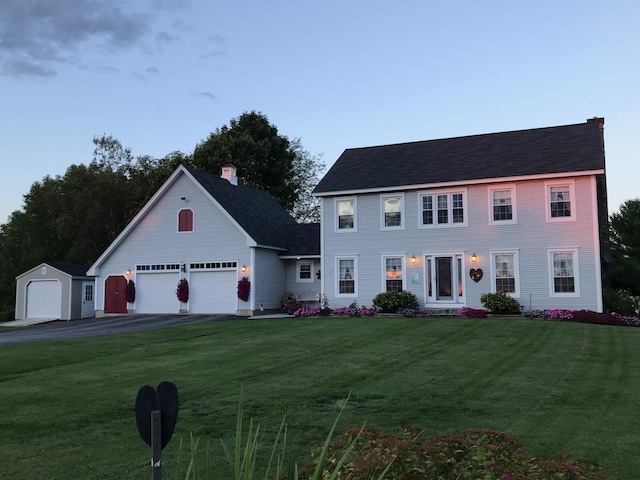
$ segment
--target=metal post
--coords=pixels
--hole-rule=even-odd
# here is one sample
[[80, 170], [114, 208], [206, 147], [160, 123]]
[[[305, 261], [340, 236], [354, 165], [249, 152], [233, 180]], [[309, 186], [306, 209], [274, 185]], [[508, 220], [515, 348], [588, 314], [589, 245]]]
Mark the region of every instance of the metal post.
[[161, 480], [162, 476], [161, 467], [161, 410], [153, 410], [151, 413], [151, 436], [152, 458], [151, 464], [152, 468], [152, 480]]

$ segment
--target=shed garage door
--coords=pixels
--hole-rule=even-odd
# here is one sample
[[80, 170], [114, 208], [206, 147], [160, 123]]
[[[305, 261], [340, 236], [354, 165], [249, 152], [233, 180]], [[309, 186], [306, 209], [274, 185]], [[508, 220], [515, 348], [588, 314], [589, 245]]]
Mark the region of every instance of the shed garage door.
[[230, 313], [235, 314], [237, 309], [237, 287], [236, 272], [235, 271], [220, 271], [192, 272], [190, 276], [190, 282], [189, 309], [191, 313]]
[[180, 308], [176, 295], [177, 284], [180, 277], [178, 273], [138, 273], [136, 277], [136, 313], [178, 313]]
[[61, 317], [62, 291], [61, 283], [56, 280], [47, 280], [45, 281], [36, 281], [30, 282], [27, 286], [26, 318], [45, 318], [58, 319]]

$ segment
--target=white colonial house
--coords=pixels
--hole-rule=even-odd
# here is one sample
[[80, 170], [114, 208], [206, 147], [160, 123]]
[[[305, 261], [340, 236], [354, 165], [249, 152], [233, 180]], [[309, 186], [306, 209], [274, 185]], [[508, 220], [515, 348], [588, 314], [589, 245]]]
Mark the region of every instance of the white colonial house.
[[602, 270], [607, 238], [607, 206], [603, 133], [604, 118], [593, 118], [581, 124], [352, 149], [345, 150], [314, 191], [322, 203], [321, 233], [322, 291], [326, 293], [332, 306], [348, 305], [352, 302], [369, 305], [377, 293], [392, 290], [407, 290], [414, 293], [423, 307], [433, 309], [482, 308], [481, 297], [484, 293], [506, 291], [526, 309], [586, 309], [602, 311]]
[[[180, 166], [85, 274], [96, 281], [91, 290], [96, 316], [133, 313], [226, 313], [244, 315], [281, 310], [287, 292], [315, 304], [324, 292], [333, 308], [351, 304], [370, 305], [375, 295], [388, 289], [413, 291], [422, 307], [433, 309], [480, 308], [483, 293], [506, 291], [528, 309], [564, 308], [603, 311], [602, 284], [608, 228], [602, 117], [580, 124], [345, 150], [313, 192], [321, 201], [321, 224], [299, 224], [266, 192], [240, 185], [233, 165], [224, 166], [221, 176]], [[21, 285], [19, 314], [65, 315], [65, 306], [39, 312], [37, 292], [59, 299], [54, 281], [35, 274], [28, 288]], [[176, 291], [179, 281], [186, 280], [190, 292], [186, 301], [179, 301]], [[243, 283], [249, 296], [239, 295], [239, 282]]]

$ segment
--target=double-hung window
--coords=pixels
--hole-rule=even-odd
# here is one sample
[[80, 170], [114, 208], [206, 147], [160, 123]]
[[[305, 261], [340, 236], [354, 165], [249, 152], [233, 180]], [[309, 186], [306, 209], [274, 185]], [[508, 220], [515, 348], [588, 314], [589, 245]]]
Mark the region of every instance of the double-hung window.
[[575, 182], [572, 180], [563, 182], [548, 182], [545, 184], [546, 194], [546, 203], [547, 221], [551, 222], [572, 220], [576, 220], [575, 207]]
[[491, 252], [492, 293], [501, 291], [508, 293], [516, 297], [520, 296], [519, 281], [519, 268], [518, 255], [517, 251], [508, 251], [504, 252]]
[[307, 260], [299, 260], [297, 263], [297, 282], [312, 282], [313, 278], [312, 271], [313, 261]]
[[419, 196], [419, 206], [421, 214], [420, 223], [420, 228], [446, 227], [453, 226], [467, 226], [467, 220], [466, 189], [458, 191], [454, 191], [422, 192]]
[[489, 224], [509, 224], [517, 222], [516, 207], [516, 191], [515, 186], [509, 186], [489, 187], [489, 202], [491, 210], [490, 209]]
[[578, 254], [577, 248], [575, 248], [560, 250], [549, 250], [550, 296], [579, 296]]
[[356, 280], [357, 269], [356, 257], [339, 257], [336, 259], [338, 276], [337, 289], [337, 296], [341, 295], [352, 296], [357, 295]]
[[381, 229], [385, 230], [404, 229], [404, 195], [383, 195], [380, 197], [381, 201], [381, 209], [382, 213], [381, 220]]
[[403, 282], [404, 278], [403, 273], [403, 256], [395, 256], [391, 257], [383, 257], [384, 273], [384, 282], [383, 291], [394, 291], [398, 292], [403, 290]]
[[335, 203], [336, 207], [336, 231], [340, 232], [349, 231], [355, 231], [357, 226], [356, 221], [356, 198], [349, 198], [347, 199], [337, 199]]

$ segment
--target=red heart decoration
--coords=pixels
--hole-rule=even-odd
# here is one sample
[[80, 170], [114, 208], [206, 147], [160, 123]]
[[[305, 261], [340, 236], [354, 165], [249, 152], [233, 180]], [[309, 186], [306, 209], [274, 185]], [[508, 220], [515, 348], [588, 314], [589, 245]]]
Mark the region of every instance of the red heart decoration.
[[477, 269], [473, 268], [470, 271], [470, 276], [475, 282], [479, 282], [482, 279], [483, 275], [483, 270], [480, 268]]

